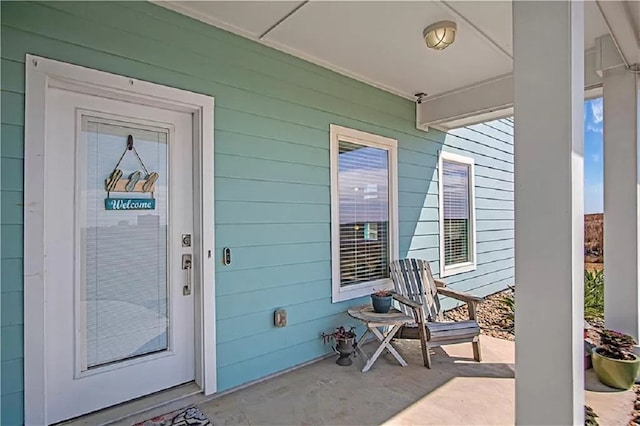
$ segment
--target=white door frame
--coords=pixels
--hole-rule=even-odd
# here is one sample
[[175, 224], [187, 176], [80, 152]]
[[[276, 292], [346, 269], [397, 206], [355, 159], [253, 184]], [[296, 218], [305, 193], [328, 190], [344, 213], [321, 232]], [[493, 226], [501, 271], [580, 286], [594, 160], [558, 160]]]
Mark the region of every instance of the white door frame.
[[195, 264], [199, 266], [194, 272], [199, 286], [194, 288], [196, 381], [206, 396], [217, 391], [216, 362], [215, 288], [214, 219], [214, 98], [208, 96], [26, 54], [24, 186], [24, 398], [25, 425], [47, 425], [46, 375], [46, 307], [44, 257], [45, 238], [44, 219], [45, 212], [44, 195], [46, 140], [46, 93], [49, 88], [63, 88], [68, 90], [193, 114], [194, 156], [194, 236], [192, 240], [194, 250]]

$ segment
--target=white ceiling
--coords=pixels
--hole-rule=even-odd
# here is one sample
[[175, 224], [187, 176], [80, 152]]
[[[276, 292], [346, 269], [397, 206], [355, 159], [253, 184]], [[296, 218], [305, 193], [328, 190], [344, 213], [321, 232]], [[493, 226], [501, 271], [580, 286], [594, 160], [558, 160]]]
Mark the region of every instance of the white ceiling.
[[640, 39], [640, 2], [636, 1], [627, 1], [626, 4], [628, 8], [628, 14], [633, 21], [634, 26], [637, 30], [637, 38]]
[[[245, 36], [258, 37], [303, 2], [299, 1], [185, 1], [183, 2], [171, 2], [185, 8], [186, 15], [192, 12], [198, 14], [195, 18], [218, 24], [222, 27]], [[162, 1], [159, 5], [166, 5]]]
[[449, 48], [443, 51], [427, 49], [422, 38], [422, 30], [431, 23], [452, 17], [438, 2], [379, 2], [364, 4], [357, 2], [311, 2], [298, 11], [294, 16], [281, 24], [268, 35], [268, 39], [282, 48], [289, 48], [356, 74], [385, 87], [404, 94], [445, 92], [511, 71], [511, 60], [479, 37], [471, 35], [473, 30], [463, 22], [459, 23], [456, 42]]
[[[391, 1], [310, 1], [220, 1], [162, 2], [158, 4], [326, 67], [397, 94], [413, 99], [415, 92], [426, 92], [430, 98], [512, 73], [512, 48], [511, 1], [435, 1], [413, 2]], [[443, 52], [427, 49], [422, 38], [422, 31], [427, 25], [443, 19], [454, 20], [458, 25], [456, 42]], [[585, 1], [585, 49], [593, 48], [595, 38], [609, 33], [595, 1]]]

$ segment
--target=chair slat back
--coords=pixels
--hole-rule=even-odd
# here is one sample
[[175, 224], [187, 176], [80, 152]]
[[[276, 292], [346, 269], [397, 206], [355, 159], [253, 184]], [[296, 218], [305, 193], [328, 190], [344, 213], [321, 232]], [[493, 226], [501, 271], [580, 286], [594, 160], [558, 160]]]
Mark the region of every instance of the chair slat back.
[[[437, 288], [428, 262], [421, 259], [403, 259], [390, 262], [390, 273], [397, 293], [422, 304], [425, 317], [429, 321], [433, 321], [442, 320], [442, 316], [440, 303], [437, 292]], [[406, 306], [401, 304], [401, 310], [406, 314], [413, 317], [417, 321], [414, 315], [413, 310]]]

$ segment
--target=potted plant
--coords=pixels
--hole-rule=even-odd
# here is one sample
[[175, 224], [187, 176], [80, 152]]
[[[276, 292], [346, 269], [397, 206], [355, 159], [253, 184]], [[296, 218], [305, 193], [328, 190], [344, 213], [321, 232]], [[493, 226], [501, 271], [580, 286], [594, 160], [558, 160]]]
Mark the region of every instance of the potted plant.
[[599, 424], [597, 420], [598, 416], [590, 406], [584, 406], [585, 410], [585, 418], [584, 425], [587, 426], [598, 426]]
[[351, 356], [355, 350], [356, 346], [356, 334], [353, 327], [347, 330], [344, 326], [340, 326], [333, 332], [328, 334], [324, 333], [321, 335], [325, 344], [332, 340], [334, 340], [336, 344], [333, 348], [336, 353], [340, 355], [336, 363], [341, 366], [350, 366], [352, 363]]
[[373, 308], [376, 313], [388, 313], [391, 307], [392, 299], [392, 292], [389, 290], [382, 289], [384, 290], [377, 290], [371, 294]]
[[600, 334], [600, 344], [592, 351], [592, 361], [594, 370], [600, 381], [604, 384], [611, 387], [621, 389], [630, 389], [633, 385], [640, 370], [640, 358], [632, 352], [632, 348], [636, 343], [632, 337], [622, 333], [611, 330], [603, 330]]

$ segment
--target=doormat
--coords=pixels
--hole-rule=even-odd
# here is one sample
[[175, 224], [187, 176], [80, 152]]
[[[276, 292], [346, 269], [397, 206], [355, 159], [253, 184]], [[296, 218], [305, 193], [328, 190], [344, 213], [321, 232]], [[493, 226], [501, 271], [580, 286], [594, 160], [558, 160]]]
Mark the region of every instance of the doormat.
[[162, 415], [153, 418], [136, 424], [133, 426], [214, 426], [201, 411], [199, 408], [193, 406], [187, 408], [178, 410]]

